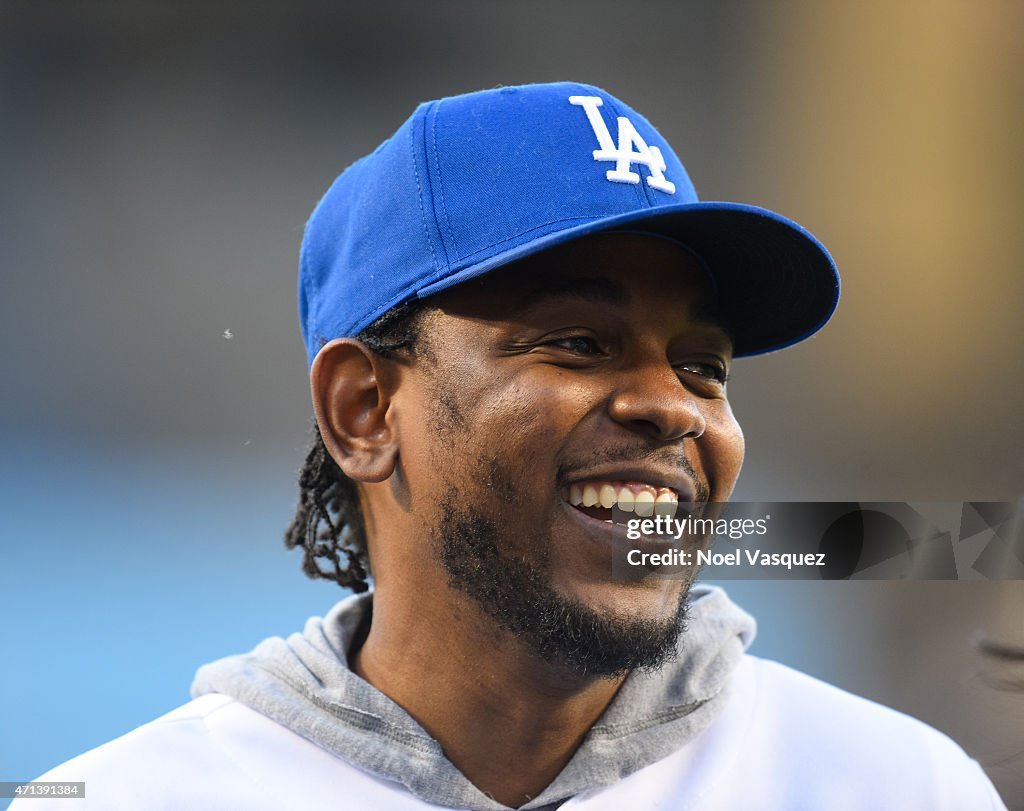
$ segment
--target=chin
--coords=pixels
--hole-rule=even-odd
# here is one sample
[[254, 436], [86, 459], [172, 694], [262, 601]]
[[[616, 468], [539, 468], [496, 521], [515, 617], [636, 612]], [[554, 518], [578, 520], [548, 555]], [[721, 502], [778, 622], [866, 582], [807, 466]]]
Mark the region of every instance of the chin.
[[670, 574], [631, 582], [608, 580], [573, 584], [572, 588], [558, 589], [570, 599], [597, 615], [619, 622], [675, 622], [681, 603], [685, 598], [693, 581], [693, 576], [680, 573], [677, 577]]

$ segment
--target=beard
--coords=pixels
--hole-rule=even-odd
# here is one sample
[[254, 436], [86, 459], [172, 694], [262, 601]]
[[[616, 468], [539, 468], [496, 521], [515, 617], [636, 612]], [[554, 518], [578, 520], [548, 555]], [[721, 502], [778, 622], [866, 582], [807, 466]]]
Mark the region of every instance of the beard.
[[[614, 678], [634, 669], [654, 670], [677, 657], [677, 639], [684, 629], [689, 585], [682, 589], [674, 616], [667, 619], [629, 618], [595, 611], [578, 600], [557, 592], [550, 577], [550, 558], [545, 548], [532, 561], [502, 553], [507, 548], [496, 515], [503, 510], [461, 506], [481, 503], [450, 492], [439, 503], [441, 516], [433, 535], [450, 586], [470, 596], [497, 625], [523, 641], [541, 660], [564, 665], [580, 676]], [[503, 479], [500, 488], [489, 491], [510, 494], [508, 477], [492, 461], [488, 483]]]

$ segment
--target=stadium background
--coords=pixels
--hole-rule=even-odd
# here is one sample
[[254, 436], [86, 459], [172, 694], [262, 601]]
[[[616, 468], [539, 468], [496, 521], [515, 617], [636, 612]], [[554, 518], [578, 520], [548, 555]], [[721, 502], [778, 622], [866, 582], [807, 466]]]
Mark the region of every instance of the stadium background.
[[[737, 498], [753, 500], [1017, 500], [1024, 490], [1021, 219], [1024, 214], [1024, 6], [1010, 0], [870, 2], [482, 2], [48, 2], [0, 2], [0, 441], [0, 629], [5, 646], [0, 678], [0, 780], [23, 780], [184, 702], [195, 666], [298, 628], [340, 596], [333, 585], [307, 582], [280, 537], [291, 516], [311, 412], [295, 307], [295, 259], [305, 217], [333, 176], [388, 135], [422, 99], [504, 84], [569, 78], [600, 84], [641, 111], [673, 142], [703, 197], [765, 204], [798, 220], [829, 245], [844, 275], [844, 295], [834, 322], [816, 339], [780, 355], [738, 363], [730, 387], [749, 447]], [[994, 690], [973, 636], [1024, 640], [1024, 582], [733, 583], [729, 590], [761, 623], [754, 650], [920, 717], [952, 735], [984, 764], [1012, 807], [1024, 808], [1024, 695]]]

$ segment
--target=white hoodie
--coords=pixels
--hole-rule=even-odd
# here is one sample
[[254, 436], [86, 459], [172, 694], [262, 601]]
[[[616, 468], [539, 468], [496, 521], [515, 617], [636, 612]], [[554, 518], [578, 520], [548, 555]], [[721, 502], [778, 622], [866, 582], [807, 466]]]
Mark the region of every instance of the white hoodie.
[[[975, 811], [1005, 808], [981, 768], [947, 737], [913, 719], [776, 664], [744, 653], [754, 634], [753, 620], [731, 603], [720, 589], [697, 587], [676, 662], [655, 673], [633, 673], [562, 773], [525, 809], [579, 811], [713, 811], [761, 809]], [[311, 619], [303, 634], [266, 640], [250, 654], [221, 660], [199, 670], [190, 703], [44, 775], [39, 780], [85, 782], [85, 799], [18, 800], [13, 811], [135, 811], [220, 809], [320, 811], [330, 809], [500, 811], [507, 808], [481, 793], [446, 759], [439, 745], [403, 710], [347, 669], [347, 649], [372, 599], [371, 594], [342, 601], [325, 619]]]

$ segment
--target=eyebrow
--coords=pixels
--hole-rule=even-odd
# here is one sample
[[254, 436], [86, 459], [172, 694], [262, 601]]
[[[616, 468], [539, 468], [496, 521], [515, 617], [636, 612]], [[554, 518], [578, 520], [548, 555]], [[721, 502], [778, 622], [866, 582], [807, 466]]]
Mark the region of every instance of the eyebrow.
[[[599, 303], [628, 306], [632, 298], [626, 285], [612, 279], [580, 277], [554, 271], [545, 275], [543, 285], [532, 289], [517, 298], [512, 309], [526, 310], [552, 298], [567, 297], [574, 297]], [[713, 302], [706, 302], [694, 310], [691, 317], [695, 323], [722, 331], [733, 347], [736, 342], [732, 329], [720, 313], [717, 304]]]
[[574, 297], [593, 302], [627, 306], [631, 297], [626, 285], [612, 279], [579, 277], [556, 272], [544, 275], [543, 285], [529, 290], [517, 299], [514, 306], [518, 309], [528, 309], [547, 299], [557, 297]]

